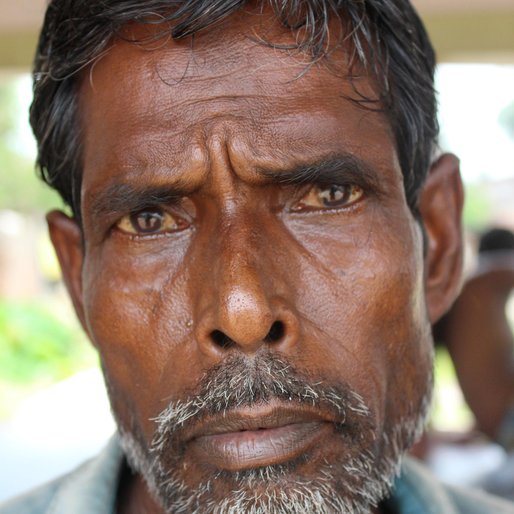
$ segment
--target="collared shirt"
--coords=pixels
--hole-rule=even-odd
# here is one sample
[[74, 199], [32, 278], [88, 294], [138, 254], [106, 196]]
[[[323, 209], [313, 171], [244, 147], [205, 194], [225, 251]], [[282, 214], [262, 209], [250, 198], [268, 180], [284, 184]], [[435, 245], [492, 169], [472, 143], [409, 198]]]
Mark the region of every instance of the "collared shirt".
[[[0, 514], [115, 514], [116, 496], [120, 476], [124, 463], [124, 455], [115, 436], [99, 455], [68, 474], [0, 506]], [[476, 491], [467, 491], [442, 485], [421, 465], [407, 457], [404, 462], [401, 475], [396, 481], [389, 503], [397, 514], [514, 514], [514, 503], [509, 503]]]

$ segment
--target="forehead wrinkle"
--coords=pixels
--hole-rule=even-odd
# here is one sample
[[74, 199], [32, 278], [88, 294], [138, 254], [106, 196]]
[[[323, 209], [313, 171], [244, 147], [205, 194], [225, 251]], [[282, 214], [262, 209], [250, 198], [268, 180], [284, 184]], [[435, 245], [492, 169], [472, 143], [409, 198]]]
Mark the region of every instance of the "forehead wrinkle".
[[[264, 69], [271, 75], [287, 67], [295, 68], [292, 77], [300, 75], [306, 64], [286, 52], [271, 48], [262, 41], [239, 31], [234, 32], [228, 27], [221, 30], [212, 30], [207, 33], [196, 35], [194, 43], [187, 47], [187, 40], [169, 40], [160, 47], [148, 49], [143, 45], [127, 40], [119, 39], [112, 44], [107, 55], [109, 66], [115, 73], [119, 65], [112, 58], [112, 54], [119, 50], [130, 53], [139, 61], [146, 61], [144, 68], [146, 76], [150, 79], [158, 79], [167, 86], [177, 86], [186, 80], [193, 84], [208, 81], [233, 83], [233, 76], [237, 75], [240, 79], [259, 76]], [[163, 55], [159, 62], [153, 63], [152, 59], [141, 59], [139, 54], [150, 55], [155, 51]], [[265, 81], [265, 86], [269, 87], [269, 81]], [[144, 30], [148, 30], [148, 26], [143, 26]], [[215, 31], [218, 37], [213, 37]], [[278, 57], [281, 63], [276, 63]]]
[[[295, 92], [289, 82], [277, 80], [275, 84], [264, 77], [231, 74], [227, 75], [227, 80], [219, 80], [215, 77], [204, 75], [197, 78], [187, 78], [179, 84], [170, 85], [170, 92], [161, 89], [155, 96], [159, 98], [166, 97], [170, 100], [163, 106], [162, 102], [154, 102], [151, 107], [157, 112], [165, 112], [172, 119], [179, 115], [184, 115], [181, 110], [197, 106], [203, 107], [200, 116], [205, 116], [210, 111], [204, 107], [211, 105], [214, 112], [224, 109], [232, 104], [234, 113], [239, 114], [241, 102], [243, 103], [249, 112], [262, 112], [269, 111], [270, 95], [278, 102], [282, 99], [295, 104], [297, 108], [305, 108], [300, 97], [296, 102], [292, 102], [292, 96]], [[193, 118], [194, 112], [186, 112], [188, 117]], [[195, 96], [190, 95], [193, 90]], [[325, 99], [324, 95], [319, 98]]]
[[[181, 73], [176, 73], [177, 64], [173, 55], [170, 59], [163, 55], [163, 59], [155, 65], [154, 70], [149, 72], [150, 77], [159, 79], [164, 85], [172, 87], [179, 86], [186, 81], [193, 85], [207, 81], [212, 82], [231, 82], [235, 74], [244, 79], [256, 74], [256, 68], [249, 63], [242, 63], [229, 69], [226, 65], [223, 70], [216, 69], [212, 69], [213, 62], [210, 60], [202, 65], [191, 65], [195, 60], [192, 55]], [[168, 53], [172, 54], [173, 50]]]
[[[175, 48], [154, 51], [162, 56], [158, 61], [150, 59], [143, 61], [135, 55], [141, 73], [133, 76], [139, 77], [135, 81], [124, 76], [119, 77], [120, 89], [127, 87], [145, 97], [145, 112], [133, 112], [129, 118], [132, 126], [137, 125], [141, 119], [152, 119], [153, 123], [159, 122], [158, 118], [163, 118], [162, 125], [171, 124], [177, 117], [186, 115], [192, 123], [206, 115], [205, 105], [214, 105], [214, 113], [232, 102], [235, 110], [241, 110], [238, 106], [244, 103], [249, 114], [257, 114], [262, 118], [273, 118], [275, 110], [274, 105], [278, 103], [292, 112], [305, 110], [305, 99], [302, 95], [303, 77], [288, 82], [287, 77], [278, 78], [276, 84], [270, 83], [269, 78], [277, 77], [273, 70], [283, 71], [284, 66], [279, 67], [276, 61], [276, 53], [268, 48], [261, 49], [266, 58], [264, 66], [268, 68], [262, 77], [259, 72], [250, 69], [241, 77], [241, 72], [248, 64], [241, 65], [231, 70], [209, 74], [210, 66], [202, 66], [201, 76], [190, 76], [176, 84], [163, 84], [163, 77], [155, 77], [155, 69], [162, 65], [164, 58], [175, 65], [184, 55], [177, 52]], [[209, 98], [191, 99], [191, 90], [195, 84], [206, 85], [194, 93], [198, 96], [208, 89]], [[109, 74], [113, 73], [111, 65], [119, 63], [121, 59], [112, 58], [116, 51], [114, 51], [105, 59], [109, 60]], [[295, 58], [285, 55], [279, 62], [294, 66]], [[251, 51], [240, 52], [247, 59], [255, 57]], [[311, 88], [310, 95], [311, 105], [317, 97]], [[153, 82], [152, 90], [148, 91], [146, 85]], [[199, 106], [201, 112], [195, 112], [194, 106]], [[339, 97], [340, 91], [334, 91], [334, 96]], [[295, 96], [300, 98], [295, 102], [291, 101]], [[322, 95], [321, 100], [327, 102], [326, 98]], [[251, 80], [243, 80], [251, 75]], [[216, 77], [225, 77], [217, 81]], [[105, 65], [105, 60], [98, 65]], [[173, 59], [168, 58], [167, 54], [171, 55]], [[235, 81], [233, 74], [238, 75]], [[124, 43], [127, 47], [131, 43]], [[341, 83], [341, 90], [345, 88]], [[116, 101], [112, 107], [116, 108]], [[179, 112], [186, 110], [190, 112]]]
[[[248, 48], [241, 48], [227, 59], [228, 52], [224, 48], [219, 59], [213, 58], [217, 53], [217, 47], [208, 49], [210, 57], [200, 64], [196, 49], [184, 62], [184, 55], [177, 52], [177, 48], [164, 48], [157, 51], [162, 56], [156, 63], [149, 59], [142, 65], [145, 78], [144, 83], [149, 80], [158, 81], [170, 89], [175, 100], [184, 89], [179, 86], [185, 86], [186, 101], [189, 94], [189, 88], [199, 84], [208, 84], [209, 94], [215, 99], [216, 89], [226, 94], [227, 89], [232, 89], [231, 95], [235, 98], [240, 96], [259, 97], [259, 91], [268, 96], [271, 90], [274, 95], [290, 96], [298, 82], [301, 86], [305, 66], [305, 62], [300, 62], [295, 57], [259, 44], [255, 44]], [[283, 73], [286, 68], [291, 68], [290, 76], [284, 78]], [[180, 106], [181, 102], [175, 102], [175, 106]], [[116, 69], [116, 59], [112, 68]], [[136, 54], [136, 60], [141, 61]], [[128, 48], [129, 54], [133, 50]], [[220, 67], [217, 62], [223, 63]], [[176, 72], [177, 67], [180, 71]]]
[[[229, 93], [206, 98], [185, 99], [181, 102], [169, 106], [167, 110], [168, 115], [173, 118], [183, 115], [183, 113], [176, 113], [177, 109], [181, 109], [195, 107], [201, 107], [197, 112], [197, 116], [193, 116], [193, 111], [188, 112], [192, 125], [202, 121], [207, 121], [212, 118], [213, 121], [226, 119], [227, 120], [233, 119], [235, 120], [248, 118], [256, 111], [261, 112], [261, 105], [264, 105], [265, 99], [265, 95], [230, 94]], [[245, 110], [241, 109], [240, 104], [245, 104]]]
[[[276, 15], [269, 13], [264, 17], [255, 12], [248, 18], [248, 12], [235, 12], [230, 17], [233, 23], [223, 23], [217, 26], [213, 26], [207, 31], [197, 33], [193, 39], [175, 40], [167, 40], [167, 44], [162, 46], [171, 50], [179, 48], [187, 51], [187, 58], [181, 60], [184, 76], [192, 70], [207, 67], [214, 72], [211, 78], [218, 79], [224, 77], [228, 77], [246, 67], [250, 74], [258, 72], [259, 68], [268, 64], [267, 54], [271, 50], [278, 56], [284, 56], [284, 61], [281, 65], [299, 65], [303, 68], [312, 62], [311, 55], [307, 52], [296, 50], [293, 59], [291, 53], [272, 45], [284, 45], [296, 43], [295, 31], [287, 28], [282, 24], [277, 22]], [[245, 30], [237, 26], [237, 21], [240, 17], [245, 19]], [[260, 54], [258, 59], [254, 58], [256, 51]], [[143, 30], [148, 30], [148, 26], [142, 26]]]
[[[221, 103], [234, 103], [243, 102], [248, 104], [252, 111], [275, 112], [274, 105], [279, 103], [281, 108], [287, 107], [292, 111], [304, 111], [307, 98], [303, 86], [302, 78], [292, 80], [281, 78], [274, 74], [274, 70], [267, 70], [266, 76], [259, 76], [254, 73], [252, 76], [233, 73], [227, 75], [227, 80], [220, 80], [216, 77], [205, 75], [200, 77], [188, 78], [176, 84], [168, 84], [164, 83], [164, 87], [169, 87], [171, 91], [161, 90], [153, 98], [160, 100], [152, 105], [158, 113], [163, 111], [161, 99], [165, 97], [169, 98], [168, 105], [163, 108], [173, 118], [174, 111], [192, 106]], [[330, 99], [323, 93], [319, 93], [311, 88], [308, 98], [311, 103], [318, 100], [325, 102]], [[336, 103], [341, 102], [344, 87], [341, 82], [341, 87], [334, 91], [332, 101]], [[195, 92], [196, 98], [191, 96], [191, 91]], [[277, 72], [284, 71], [277, 68]], [[274, 100], [270, 103], [270, 97]], [[202, 86], [195, 89], [198, 85]]]

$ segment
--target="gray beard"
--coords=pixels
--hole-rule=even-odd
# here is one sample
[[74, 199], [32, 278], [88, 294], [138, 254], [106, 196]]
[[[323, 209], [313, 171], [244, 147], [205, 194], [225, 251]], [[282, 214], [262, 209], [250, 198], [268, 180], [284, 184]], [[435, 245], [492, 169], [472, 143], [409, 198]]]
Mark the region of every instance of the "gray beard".
[[[419, 405], [411, 407], [410, 412], [391, 426], [385, 426], [378, 439], [370, 411], [360, 396], [346, 386], [327, 387], [320, 384], [308, 385], [305, 378], [283, 361], [270, 354], [250, 360], [241, 357], [235, 358], [210, 371], [201, 383], [200, 393], [171, 403], [155, 418], [156, 430], [149, 449], [137, 430], [126, 430], [118, 423], [122, 445], [130, 467], [142, 476], [151, 494], [167, 514], [303, 514], [307, 513], [334, 514], [367, 514], [387, 496], [400, 469], [402, 455], [422, 433], [430, 403], [431, 377], [427, 383], [427, 390]], [[235, 472], [219, 471], [192, 487], [181, 476], [182, 449], [176, 445], [176, 433], [207, 415], [219, 414], [237, 408], [277, 400], [319, 406], [332, 411], [341, 422], [334, 428], [355, 450], [330, 462], [326, 460], [322, 463], [316, 477], [302, 477], [300, 469], [309, 456], [288, 463]], [[229, 485], [230, 493], [222, 496], [216, 493], [217, 485], [223, 481]]]

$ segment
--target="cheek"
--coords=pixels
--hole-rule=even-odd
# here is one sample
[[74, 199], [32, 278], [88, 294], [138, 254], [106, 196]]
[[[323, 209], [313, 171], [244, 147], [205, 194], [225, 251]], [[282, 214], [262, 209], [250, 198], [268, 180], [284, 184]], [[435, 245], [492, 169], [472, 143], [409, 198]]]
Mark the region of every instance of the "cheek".
[[[84, 268], [84, 304], [89, 334], [99, 353], [109, 386], [114, 408], [121, 420], [137, 419], [147, 430], [151, 430], [148, 420], [163, 409], [163, 399], [173, 394], [175, 377], [164, 372], [170, 361], [179, 358], [174, 350], [186, 347], [189, 315], [184, 276], [181, 270], [182, 254], [157, 249], [141, 251], [122, 249], [118, 243], [104, 246], [101, 253], [88, 252]], [[167, 378], [163, 386], [163, 375]]]
[[[400, 394], [407, 393], [406, 400], [418, 401], [417, 396], [425, 392], [427, 377], [431, 364], [431, 342], [427, 337], [428, 323], [423, 293], [423, 262], [420, 228], [405, 215], [397, 224], [389, 218], [387, 224], [376, 220], [366, 225], [368, 229], [362, 230], [363, 224], [337, 226], [327, 217], [326, 223], [317, 223], [316, 234], [307, 230], [295, 234], [300, 253], [300, 273], [303, 284], [297, 306], [306, 322], [307, 339], [323, 341], [316, 349], [315, 362], [331, 362], [340, 376], [357, 385], [362, 393], [383, 417], [390, 410], [389, 403]], [[395, 411], [399, 415], [401, 409], [396, 404]]]

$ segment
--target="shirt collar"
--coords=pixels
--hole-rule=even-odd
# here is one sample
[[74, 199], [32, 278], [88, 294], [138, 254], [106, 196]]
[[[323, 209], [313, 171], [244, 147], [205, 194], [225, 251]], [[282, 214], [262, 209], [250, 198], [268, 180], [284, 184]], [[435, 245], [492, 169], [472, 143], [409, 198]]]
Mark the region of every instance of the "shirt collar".
[[61, 485], [48, 509], [46, 514], [114, 514], [119, 481], [124, 459], [123, 453], [118, 442], [118, 438], [114, 436], [103, 451], [96, 458], [85, 463], [75, 472], [67, 476]]

